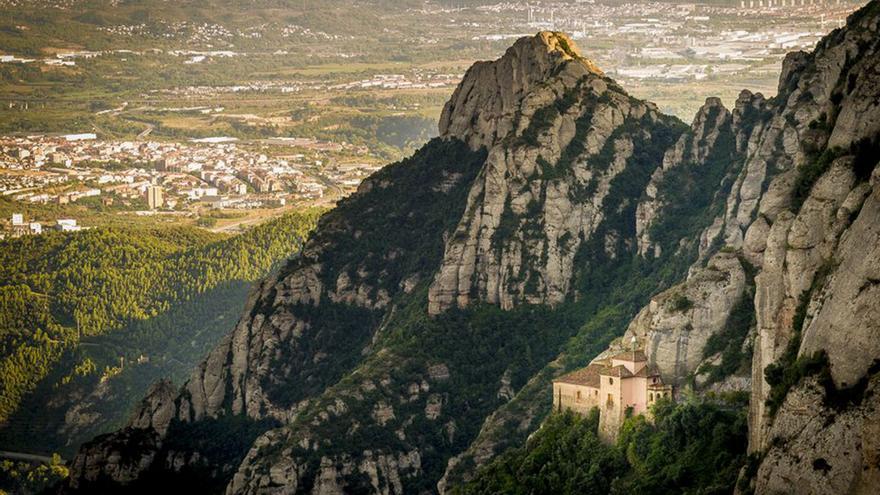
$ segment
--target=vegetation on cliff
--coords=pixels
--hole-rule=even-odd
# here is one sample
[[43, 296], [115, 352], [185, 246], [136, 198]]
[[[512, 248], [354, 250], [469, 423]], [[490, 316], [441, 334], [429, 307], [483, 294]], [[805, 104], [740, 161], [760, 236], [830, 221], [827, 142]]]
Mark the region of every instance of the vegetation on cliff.
[[511, 449], [480, 470], [474, 480], [455, 490], [459, 495], [556, 493], [561, 494], [603, 494], [730, 493], [735, 483], [740, 466], [744, 463], [747, 427], [745, 411], [742, 405], [720, 404], [697, 400], [682, 403], [660, 402], [654, 408], [655, 420], [652, 424], [643, 416], [629, 417], [621, 428], [621, 435], [616, 445], [605, 445], [597, 437], [599, 411], [595, 409], [589, 417], [581, 417], [569, 412], [552, 414], [537, 432], [521, 447]]

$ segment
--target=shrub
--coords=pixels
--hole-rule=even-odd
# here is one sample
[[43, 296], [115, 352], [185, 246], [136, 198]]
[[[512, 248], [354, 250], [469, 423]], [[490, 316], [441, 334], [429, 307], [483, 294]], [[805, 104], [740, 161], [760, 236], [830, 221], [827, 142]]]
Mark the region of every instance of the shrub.
[[777, 360], [766, 367], [764, 371], [765, 379], [771, 387], [768, 397], [765, 402], [771, 417], [775, 415], [791, 388], [800, 383], [804, 378], [818, 374], [828, 367], [827, 357], [823, 351], [817, 351], [813, 355], [798, 357], [801, 341], [803, 326], [806, 319], [809, 302], [813, 293], [824, 284], [834, 265], [833, 261], [829, 260], [820, 267], [814, 277], [811, 287], [800, 295], [799, 301], [792, 322], [792, 335], [783, 353]]
[[668, 302], [668, 308], [673, 311], [678, 312], [685, 312], [691, 309], [694, 305], [692, 301], [685, 295], [681, 293], [674, 293]]
[[533, 147], [539, 145], [538, 138], [541, 134], [551, 127], [554, 121], [559, 116], [559, 110], [555, 104], [551, 104], [536, 111], [532, 117], [527, 128], [523, 132], [521, 136], [522, 142]]
[[[771, 386], [770, 392], [765, 402], [771, 417], [775, 416], [787, 396], [790, 389], [800, 383], [807, 377], [817, 375], [828, 367], [828, 359], [825, 351], [818, 351], [811, 355], [798, 357], [792, 360], [785, 355], [778, 361], [765, 368], [765, 378]], [[786, 355], [791, 351], [787, 348]]]
[[724, 327], [721, 331], [710, 336], [704, 348], [703, 359], [708, 358], [721, 352], [721, 362], [718, 366], [707, 365], [699, 371], [709, 373], [706, 384], [716, 383], [733, 374], [747, 369], [751, 362], [752, 355], [750, 347], [744, 350], [743, 345], [751, 328], [755, 325], [754, 296], [754, 287], [753, 282], [750, 278], [747, 288], [733, 306]]

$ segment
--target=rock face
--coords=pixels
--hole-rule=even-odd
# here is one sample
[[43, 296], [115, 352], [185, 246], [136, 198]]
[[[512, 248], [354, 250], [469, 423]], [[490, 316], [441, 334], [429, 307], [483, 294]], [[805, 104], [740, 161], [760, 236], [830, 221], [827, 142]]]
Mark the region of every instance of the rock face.
[[666, 383], [681, 386], [698, 368], [705, 358], [704, 351], [710, 337], [721, 332], [727, 323], [733, 308], [746, 291], [746, 275], [740, 262], [733, 253], [718, 253], [710, 259], [707, 266], [693, 271], [684, 282], [654, 297], [632, 322], [621, 340], [625, 344], [635, 336], [645, 350], [649, 363], [657, 367]]
[[[446, 491], [494, 456], [535, 429], [549, 407], [546, 392], [552, 377], [590, 359], [612, 339], [590, 329], [602, 343], [558, 351], [590, 325], [610, 324], [641, 340], [666, 380], [708, 386], [713, 370], [726, 369], [718, 345], [740, 350], [752, 371], [723, 376], [711, 386], [719, 390], [751, 388], [750, 448], [764, 459], [751, 483], [758, 493], [778, 493], [796, 485], [814, 493], [867, 492], [877, 483], [876, 359], [880, 356], [880, 190], [877, 166], [880, 137], [879, 4], [874, 1], [808, 53], [787, 56], [776, 98], [743, 92], [731, 110], [710, 98], [689, 127], [628, 94], [580, 54], [570, 38], [549, 32], [520, 40], [497, 61], [478, 63], [469, 71], [442, 112], [440, 135], [409, 160], [382, 169], [324, 218], [298, 258], [256, 287], [237, 326], [178, 389], [162, 382], [151, 390], [126, 428], [86, 444], [72, 464], [66, 492], [174, 486], [161, 481], [186, 479], [205, 490], [231, 494], [369, 492], [395, 494]], [[800, 357], [826, 352], [827, 373], [802, 379], [794, 386], [773, 418], [765, 404], [771, 389], [763, 370], [786, 355], [791, 341]], [[646, 293], [613, 304], [594, 295], [632, 290], [619, 275], [652, 273]]]
[[[757, 492], [864, 493], [876, 482], [877, 447], [867, 437], [878, 422], [870, 401], [875, 361], [880, 358], [876, 279], [880, 235], [877, 230], [877, 169], [880, 128], [876, 115], [880, 93], [880, 35], [880, 6], [874, 1], [849, 19], [848, 26], [825, 37], [813, 53], [790, 54], [784, 62], [778, 96], [768, 100], [744, 92], [733, 115], [738, 143], [745, 143], [744, 166], [728, 197], [726, 210], [703, 235], [705, 246], [720, 242], [757, 267], [754, 304], [756, 324], [752, 365], [750, 412], [750, 450], [763, 458], [753, 485]], [[802, 360], [824, 351], [828, 364], [820, 387], [816, 378], [804, 377], [790, 391], [774, 416], [766, 403], [774, 386], [764, 376], [768, 365], [792, 366], [790, 350]], [[853, 118], [857, 112], [864, 112], [864, 119]]]
[[[825, 38], [813, 53], [787, 56], [780, 85], [780, 96], [763, 103], [763, 112], [770, 116], [766, 124], [755, 129], [749, 141], [750, 153], [743, 173], [728, 203], [724, 236], [729, 246], [742, 247], [744, 255], [762, 269], [756, 278], [756, 314], [758, 327], [753, 364], [750, 441], [752, 451], [765, 450], [770, 440], [770, 421], [764, 406], [770, 387], [764, 379], [764, 369], [779, 358], [792, 336], [802, 331], [792, 327], [798, 307], [804, 298], [818, 298], [832, 265], [849, 262], [840, 242], [856, 234], [851, 222], [861, 216], [862, 205], [871, 188], [865, 182], [878, 159], [853, 143], [877, 142], [880, 126], [866, 104], [877, 105], [880, 82], [876, 69], [879, 58], [877, 3], [873, 3], [852, 17], [848, 26]], [[862, 376], [878, 353], [869, 346], [865, 357], [833, 351], [853, 335], [876, 328], [876, 321], [852, 313], [846, 316], [848, 331], [839, 333], [841, 319], [834, 326], [818, 321], [805, 329], [800, 354], [821, 348], [828, 349], [835, 381], [852, 383]], [[857, 125], [848, 118], [856, 108], [866, 109], [866, 119]], [[848, 305], [842, 298], [855, 296], [857, 290], [850, 289], [847, 296], [830, 291], [832, 301]], [[808, 170], [818, 170], [822, 174], [812, 185], [804, 180]], [[841, 309], [821, 309], [810, 304], [808, 316], [816, 311], [828, 315]], [[876, 246], [876, 238], [865, 232], [862, 247]]]
[[880, 457], [880, 402], [880, 397], [877, 393], [878, 379], [874, 374], [855, 398], [844, 407], [827, 404], [827, 391], [813, 377], [789, 394], [784, 405], [776, 415], [772, 430], [774, 446], [764, 457], [756, 476], [755, 485], [756, 493], [841, 493], [864, 494], [875, 493], [880, 479], [878, 464]]
[[[490, 149], [522, 125], [523, 102], [531, 93], [551, 80], [558, 79], [572, 85], [586, 73], [591, 73], [601, 77], [602, 73], [591, 61], [582, 57], [571, 39], [563, 33], [541, 32], [537, 36], [519, 39], [500, 60], [489, 62], [477, 62], [470, 68], [444, 108], [439, 123], [440, 136], [457, 137], [476, 149], [483, 147]], [[531, 105], [532, 113], [538, 108]]]
[[[726, 109], [718, 98], [708, 98], [705, 104], [699, 111], [693, 122], [690, 132], [681, 136], [674, 146], [665, 153], [661, 167], [654, 172], [645, 192], [645, 198], [640, 202], [637, 210], [636, 223], [639, 254], [657, 256], [661, 254], [659, 245], [652, 242], [650, 230], [668, 201], [659, 194], [664, 180], [674, 168], [689, 167], [688, 173], [701, 173], [692, 169], [702, 169], [710, 162], [718, 162], [722, 157], [715, 156], [716, 146], [721, 147], [723, 142], [733, 140], [735, 131], [732, 122], [732, 113]], [[727, 151], [730, 160], [739, 158], [738, 153], [732, 149]]]
[[[850, 159], [838, 159], [817, 182], [798, 215], [786, 220], [788, 248], [774, 247], [775, 261], [784, 256], [792, 268], [781, 272], [768, 272], [766, 279], [759, 278], [759, 287], [765, 287], [758, 315], [767, 318], [761, 311], [782, 306], [784, 320], [772, 320], [778, 333], [772, 333], [765, 328], [759, 336], [762, 353], [756, 354], [753, 366], [754, 380], [769, 356], [781, 352], [773, 339], [782, 340], [786, 345], [799, 337], [798, 355], [805, 358], [821, 350], [827, 355], [828, 376], [820, 387], [815, 378], [808, 378], [791, 390], [775, 416], [770, 416], [763, 402], [755, 403], [757, 394], [767, 392], [768, 385], [753, 390], [751, 448], [765, 457], [755, 480], [757, 493], [778, 493], [792, 482], [815, 493], [868, 493], [876, 488], [878, 476], [876, 461], [880, 448], [875, 442], [878, 419], [874, 395], [879, 348], [880, 314], [877, 309], [880, 294], [877, 290], [880, 206], [879, 169], [875, 169], [871, 181], [858, 183], [852, 175]], [[781, 295], [798, 294], [797, 308], [785, 310], [787, 303], [783, 297], [769, 298], [768, 284], [783, 279]], [[813, 222], [816, 232], [803, 231], [806, 222]], [[806, 316], [801, 321], [795, 316], [800, 310]]]
[[[631, 98], [580, 55], [572, 41], [560, 33], [545, 33], [518, 41], [499, 61], [476, 64], [468, 73], [445, 108], [440, 127], [442, 136], [457, 138], [488, 150], [488, 158], [469, 194], [465, 213], [445, 247], [444, 260], [429, 290], [429, 312], [434, 315], [453, 307], [466, 307], [473, 301], [485, 301], [508, 309], [522, 303], [557, 305], [571, 295], [575, 256], [582, 243], [591, 239], [604, 218], [603, 206], [614, 180], [629, 167], [656, 168], [643, 154], [644, 143], [682, 131], [676, 121], [660, 114], [653, 105]], [[606, 233], [609, 252], [616, 253], [616, 242], [623, 233], [611, 232]]]
[[[161, 443], [160, 436], [155, 430], [134, 428], [126, 428], [109, 436], [97, 438], [92, 442], [83, 445], [70, 466], [71, 477], [66, 488], [75, 491], [88, 491], [95, 483], [109, 481], [118, 486], [125, 486], [137, 480], [153, 463]], [[136, 452], [133, 457], [129, 452]]]
[[[319, 231], [312, 236], [299, 257], [254, 288], [236, 328], [213, 349], [179, 390], [164, 382], [152, 389], [125, 428], [86, 445], [73, 463], [69, 488], [86, 492], [107, 483], [156, 487], [155, 479], [219, 465], [237, 467], [247, 453], [248, 445], [227, 459], [230, 449], [223, 433], [227, 421], [247, 431], [240, 436], [247, 438], [253, 431], [288, 422], [313, 398], [350, 371], [370, 348], [390, 297], [412, 293], [420, 281], [430, 278], [429, 269], [440, 262], [444, 232], [452, 228], [460, 213], [467, 189], [485, 159], [485, 153], [472, 151], [458, 140], [436, 140], [407, 161], [390, 166], [363, 182], [357, 194], [320, 219]], [[192, 432], [192, 446], [177, 443], [169, 430]], [[129, 459], [134, 452], [138, 461], [119, 464], [117, 451], [127, 451], [123, 458]], [[383, 244], [382, 251], [341, 247]], [[393, 233], [386, 232], [385, 222], [393, 222], [401, 228]], [[215, 483], [227, 478], [226, 469], [209, 480]]]

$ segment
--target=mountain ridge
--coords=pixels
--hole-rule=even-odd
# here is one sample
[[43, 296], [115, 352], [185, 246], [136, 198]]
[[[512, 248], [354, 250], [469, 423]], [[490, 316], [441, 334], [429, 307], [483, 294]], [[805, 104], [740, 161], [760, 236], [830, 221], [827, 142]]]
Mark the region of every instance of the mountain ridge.
[[[853, 351], [813, 323], [826, 318], [845, 325], [839, 302], [819, 298], [822, 286], [844, 285], [866, 304], [874, 300], [870, 260], [852, 257], [850, 244], [879, 245], [871, 227], [876, 196], [870, 143], [853, 146], [879, 134], [873, 114], [879, 88], [874, 71], [879, 2], [872, 2], [819, 44], [815, 53], [787, 56], [777, 98], [743, 92], [732, 111], [710, 98], [689, 127], [634, 98], [587, 63], [557, 33], [545, 33], [519, 41], [499, 61], [479, 64], [469, 71], [442, 114], [441, 135], [410, 159], [387, 168], [365, 181], [357, 193], [323, 218], [299, 258], [255, 291], [239, 324], [179, 392], [159, 385], [127, 428], [86, 445], [73, 464], [67, 492], [102, 487], [198, 486], [202, 475], [226, 493], [339, 493], [359, 490], [382, 493], [445, 491], [471, 478], [480, 466], [533, 431], [549, 410], [546, 389], [552, 376], [590, 361], [625, 331], [640, 340], [671, 382], [685, 383], [694, 376], [699, 390], [751, 390], [750, 449], [766, 460], [742, 478], [760, 493], [771, 493], [791, 472], [832, 492], [858, 472], [800, 471], [782, 445], [772, 444], [767, 431], [801, 424], [788, 416], [805, 383], [786, 354], [794, 313], [815, 315], [795, 358], [828, 341], [831, 366]], [[252, 446], [216, 464], [204, 456], [216, 431], [199, 425], [247, 417], [247, 431], [258, 431]], [[763, 409], [771, 391], [784, 399], [783, 383], [796, 390], [781, 407], [776, 423]], [[854, 278], [837, 277], [834, 265], [818, 280], [814, 274], [837, 253]], [[779, 360], [787, 380], [765, 379], [764, 369]], [[191, 444], [170, 441], [168, 430], [193, 434]], [[855, 323], [870, 333], [872, 312]], [[859, 409], [846, 412], [858, 425], [866, 413]], [[852, 439], [854, 428], [841, 428], [841, 438]], [[505, 81], [494, 76], [503, 68], [509, 72]], [[532, 54], [535, 62], [523, 63], [522, 53]]]

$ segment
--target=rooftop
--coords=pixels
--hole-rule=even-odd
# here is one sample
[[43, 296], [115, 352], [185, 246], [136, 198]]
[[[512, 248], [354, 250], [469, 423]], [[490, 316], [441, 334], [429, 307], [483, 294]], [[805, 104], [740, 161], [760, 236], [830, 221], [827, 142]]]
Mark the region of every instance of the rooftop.
[[626, 351], [618, 354], [612, 357], [613, 360], [620, 360], [632, 362], [644, 362], [648, 360], [645, 354], [642, 350], [636, 350], [634, 351]]
[[554, 380], [554, 382], [564, 383], [589, 386], [595, 388], [599, 388], [600, 376], [605, 366], [599, 364], [590, 364], [589, 366], [574, 371], [564, 375]]
[[626, 367], [622, 365], [618, 365], [610, 368], [604, 368], [601, 373], [602, 376], [609, 376], [622, 378], [626, 378], [634, 376]]

